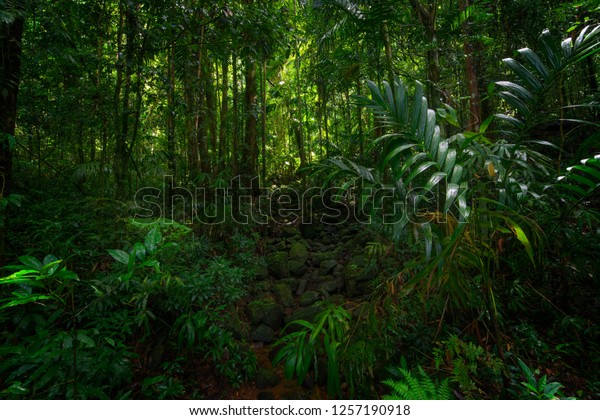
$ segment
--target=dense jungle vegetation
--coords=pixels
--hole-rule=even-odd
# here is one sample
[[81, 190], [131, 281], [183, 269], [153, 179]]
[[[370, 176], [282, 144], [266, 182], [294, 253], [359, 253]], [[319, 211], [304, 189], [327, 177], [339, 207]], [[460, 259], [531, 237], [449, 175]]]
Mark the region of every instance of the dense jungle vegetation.
[[0, 0], [0, 365], [1, 399], [231, 399], [235, 398], [592, 399], [600, 398], [600, 87], [600, 4], [598, 0], [217, 0]]

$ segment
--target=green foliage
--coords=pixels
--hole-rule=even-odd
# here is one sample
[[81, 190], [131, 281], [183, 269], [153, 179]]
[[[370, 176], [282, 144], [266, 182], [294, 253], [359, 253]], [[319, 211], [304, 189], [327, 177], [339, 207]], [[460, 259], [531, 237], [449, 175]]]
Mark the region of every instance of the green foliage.
[[69, 286], [69, 281], [74, 281], [78, 280], [77, 274], [59, 265], [63, 262], [52, 255], [47, 255], [42, 262], [32, 256], [22, 256], [18, 258], [22, 265], [12, 265], [4, 267], [5, 270], [18, 270], [13, 273], [0, 279], [0, 288], [3, 285], [13, 285], [18, 286], [12, 290], [12, 296], [0, 299], [0, 310], [7, 308], [45, 300], [57, 300], [62, 301], [65, 288]]
[[239, 387], [243, 381], [250, 379], [255, 376], [257, 364], [256, 358], [253, 353], [243, 349], [241, 345], [234, 340], [232, 333], [219, 325], [219, 321], [223, 316], [222, 307], [210, 311], [199, 309], [196, 313], [182, 314], [175, 322], [171, 330], [177, 338], [177, 348], [189, 358], [198, 356], [213, 363], [217, 371], [233, 386]]
[[[291, 377], [326, 376], [330, 396], [374, 396], [382, 368], [405, 353], [418, 367], [434, 361], [459, 392], [470, 398], [498, 395], [502, 374], [516, 396], [542, 398], [560, 395], [554, 381], [519, 365], [518, 381], [506, 366], [511, 352], [540, 366], [550, 363], [559, 378], [569, 368], [568, 386], [588, 380], [589, 389], [598, 388], [599, 333], [596, 320], [599, 283], [598, 198], [600, 167], [597, 146], [599, 26], [597, 1], [555, 2], [540, 0], [474, 3], [462, 8], [455, 2], [322, 0], [310, 2], [187, 2], [185, 8], [166, 2], [52, 2], [29, 2], [4, 0], [0, 20], [4, 27], [34, 11], [35, 19], [25, 19], [21, 70], [18, 104], [18, 114], [5, 117], [4, 126], [18, 121], [15, 135], [3, 135], [3, 180], [8, 181], [0, 197], [0, 219], [7, 260], [17, 261], [0, 280], [0, 391], [5, 398], [188, 398], [196, 396], [188, 379], [198, 368], [236, 387], [257, 369], [252, 351], [230, 329], [237, 324], [248, 289], [269, 294], [269, 281], [252, 288], [252, 279], [264, 268], [262, 226], [239, 224], [235, 217], [265, 204], [260, 196], [240, 203], [228, 196], [223, 204], [212, 191], [234, 187], [231, 179], [253, 177], [262, 162], [261, 186], [289, 184], [304, 189], [312, 181], [293, 177], [300, 164], [315, 162], [318, 183], [340, 177], [344, 196], [387, 236], [366, 243], [370, 263], [383, 269], [371, 282], [376, 292], [352, 309], [331, 308], [314, 323], [298, 322], [290, 325], [279, 342], [278, 360]], [[407, 369], [398, 372], [403, 393], [433, 395], [433, 379]], [[129, 219], [140, 203], [126, 201], [150, 186], [154, 218]], [[470, 117], [466, 102], [480, 106], [483, 117], [476, 133], [461, 128]], [[165, 176], [173, 176], [176, 200], [171, 219], [158, 216], [169, 205]], [[226, 214], [226, 224], [184, 226], [214, 213]], [[192, 199], [201, 199], [203, 186], [210, 188], [206, 202], [192, 205], [179, 186], [195, 190]], [[470, 95], [481, 86], [490, 86], [478, 105]], [[555, 40], [545, 27], [571, 34], [565, 41]]]
[[416, 374], [404, 368], [397, 368], [389, 369], [391, 373], [400, 379], [388, 379], [382, 382], [390, 388], [391, 393], [383, 396], [383, 400], [448, 400], [453, 399], [453, 394], [447, 378], [439, 382], [431, 378], [424, 370], [421, 366], [418, 366]]
[[567, 167], [563, 175], [559, 177], [554, 188], [558, 189], [560, 195], [572, 203], [577, 204], [588, 198], [597, 191], [600, 186], [600, 154], [590, 158], [582, 159], [579, 164]]
[[59, 313], [55, 311], [47, 322], [41, 320], [38, 315], [29, 321], [25, 316], [17, 326], [18, 330], [13, 338], [19, 337], [19, 331], [24, 329], [26, 323], [34, 324], [37, 334], [21, 337], [19, 344], [0, 346], [0, 355], [2, 359], [0, 370], [6, 377], [5, 387], [0, 392], [3, 398], [53, 398], [84, 399], [94, 398], [108, 399], [126, 396], [124, 388], [132, 379], [132, 362], [137, 357], [119, 337], [98, 329], [65, 331], [56, 330], [53, 323], [59, 320]]
[[537, 379], [534, 373], [521, 359], [517, 358], [518, 364], [525, 381], [520, 382], [520, 392], [517, 396], [522, 399], [528, 399], [547, 400], [558, 399], [562, 397], [560, 390], [564, 386], [557, 382], [552, 382], [548, 383], [547, 376], [545, 375]]
[[[122, 339], [121, 333], [110, 332], [102, 318], [97, 319], [85, 329], [71, 325], [65, 332], [59, 326], [75, 319], [73, 295], [76, 286], [80, 286], [81, 282], [75, 273], [60, 266], [61, 261], [49, 254], [42, 262], [31, 256], [18, 257], [22, 264], [4, 267], [17, 272], [0, 279], [0, 283], [10, 287], [17, 287], [10, 297], [3, 298], [2, 311], [11, 311], [14, 322], [14, 331], [2, 333], [2, 339], [6, 344], [0, 347], [0, 370], [6, 377], [6, 387], [0, 391], [7, 398], [20, 397], [47, 398], [110, 398], [115, 396], [115, 391], [132, 378], [131, 360], [136, 357]], [[26, 304], [27, 310], [20, 310]]]
[[283, 362], [285, 375], [290, 379], [295, 376], [299, 382], [303, 382], [312, 366], [315, 372], [315, 376], [319, 376], [318, 367], [318, 358], [323, 355], [327, 361], [327, 387], [330, 397], [338, 397], [341, 392], [339, 357], [339, 349], [344, 347], [347, 343], [348, 337], [348, 331], [350, 327], [351, 316], [342, 306], [332, 306], [322, 312], [314, 323], [302, 320], [294, 321], [285, 327], [299, 326], [301, 330], [287, 333], [273, 345], [277, 347], [282, 346], [273, 360], [275, 364]]
[[[167, 352], [205, 361], [213, 366], [216, 374], [235, 387], [254, 376], [257, 363], [254, 354], [234, 337], [227, 327], [227, 308], [246, 294], [245, 280], [252, 273], [248, 258], [248, 267], [240, 268], [237, 263], [224, 257], [211, 258], [204, 254], [191, 267], [189, 261], [197, 256], [198, 244], [188, 239], [185, 246], [178, 246], [172, 239], [184, 240], [189, 228], [171, 223], [148, 225], [133, 223], [133, 234], [145, 233], [143, 239], [124, 249], [109, 249], [108, 253], [114, 262], [112, 270], [102, 274], [99, 279], [81, 279], [73, 272], [63, 267], [61, 261], [50, 255], [42, 261], [30, 256], [18, 257], [21, 264], [5, 267], [15, 272], [1, 279], [3, 291], [12, 292], [10, 296], [2, 295], [0, 318], [5, 323], [14, 322], [14, 332], [4, 332], [0, 349], [0, 373], [7, 383], [0, 391], [4, 397], [67, 398], [129, 398], [135, 390], [126, 387], [136, 373], [135, 359], [146, 360], [133, 352], [132, 345], [146, 347], [166, 346]], [[167, 364], [163, 371], [140, 381], [139, 394], [149, 398], [179, 398], [190, 391], [173, 365]], [[247, 251], [255, 241], [239, 235], [239, 246]], [[165, 332], [164, 325], [169, 323], [173, 326]]]
[[433, 351], [433, 355], [436, 369], [446, 372], [450, 377], [451, 381], [459, 386], [459, 392], [470, 398], [475, 398], [485, 396], [485, 392], [481, 387], [481, 382], [495, 386], [499, 386], [502, 381], [502, 375], [506, 367], [499, 357], [482, 347], [471, 342], [467, 342], [459, 338], [455, 335], [451, 335], [447, 340], [441, 342]]
[[[523, 48], [518, 50], [521, 62], [513, 58], [506, 58], [502, 61], [519, 77], [523, 85], [508, 81], [496, 82], [503, 90], [497, 94], [519, 113], [517, 117], [500, 114], [500, 118], [521, 129], [527, 130], [544, 121], [545, 115], [542, 111], [547, 107], [548, 98], [562, 88], [566, 70], [588, 57], [592, 56], [600, 51], [600, 26], [588, 27], [582, 29], [576, 38], [569, 37], [560, 43], [555, 41], [548, 30], [543, 31], [539, 38], [540, 49], [537, 53], [529, 48]], [[558, 105], [560, 110], [567, 105], [563, 93], [559, 92], [561, 101]]]

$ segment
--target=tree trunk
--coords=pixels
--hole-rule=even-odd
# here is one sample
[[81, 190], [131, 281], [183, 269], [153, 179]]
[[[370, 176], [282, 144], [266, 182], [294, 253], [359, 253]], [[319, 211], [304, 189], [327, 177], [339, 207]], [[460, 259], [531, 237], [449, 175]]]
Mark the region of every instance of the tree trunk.
[[[304, 131], [302, 107], [301, 74], [301, 58], [299, 46], [297, 44], [296, 49], [296, 58], [295, 62], [296, 72], [296, 109], [297, 123], [294, 124], [295, 137], [300, 159], [300, 167], [303, 168], [306, 166], [306, 155], [304, 145]], [[304, 181], [305, 175], [302, 176]]]
[[[167, 140], [168, 170], [170, 176], [176, 177], [176, 161], [175, 157], [176, 153], [175, 125], [176, 121], [175, 114], [175, 85], [176, 81], [175, 74], [175, 48], [172, 44], [169, 53], [167, 66], [168, 68], [167, 105], [167, 119], [166, 123], [167, 131]], [[173, 183], [169, 182], [167, 185], [167, 214], [172, 214], [171, 210], [173, 191]]]
[[20, 79], [21, 57], [21, 43], [24, 26], [24, 18], [17, 15], [12, 23], [0, 22], [0, 61], [1, 65], [0, 72], [0, 263], [5, 264], [8, 258], [5, 251], [5, 242], [8, 220], [8, 213], [4, 201], [11, 193], [13, 150], [17, 108], [17, 101]]
[[257, 176], [257, 117], [256, 113], [257, 99], [257, 82], [256, 78], [257, 68], [255, 58], [246, 58], [245, 79], [246, 84], [245, 97], [245, 141], [243, 147], [243, 163], [244, 161], [242, 176], [246, 181], [250, 181], [251, 184], [247, 182], [245, 186], [248, 187], [252, 186], [253, 193], [257, 191], [258, 185], [253, 181]]
[[210, 158], [208, 150], [206, 123], [206, 110], [204, 106], [206, 94], [204, 82], [203, 84], [203, 62], [204, 36], [205, 30], [202, 26], [201, 44], [197, 53], [197, 64], [196, 81], [195, 85], [199, 87], [198, 91], [195, 96], [195, 107], [194, 112], [195, 118], [194, 131], [196, 135], [195, 141], [198, 145], [201, 171], [206, 174], [211, 173], [210, 164]]
[[266, 92], [267, 86], [267, 62], [265, 58], [262, 65], [261, 94], [261, 130], [262, 148], [261, 152], [262, 164], [262, 180], [265, 186], [266, 184], [266, 155], [267, 133], [267, 123], [266, 119], [267, 105], [267, 96]]
[[[119, 130], [116, 137], [114, 170], [115, 180], [115, 194], [117, 198], [124, 198], [129, 177], [129, 151], [127, 146], [129, 134], [131, 110], [130, 98], [132, 87], [132, 77], [134, 72], [135, 52], [135, 43], [138, 23], [134, 10], [137, 7], [135, 3], [125, 2], [121, 9], [124, 9], [125, 50], [124, 75], [124, 83], [123, 92], [120, 99], [121, 105], [120, 114], [117, 120]], [[117, 95], [120, 91], [120, 82], [117, 85]]]
[[428, 11], [419, 0], [410, 0], [410, 3], [424, 28], [426, 41], [428, 43], [426, 56], [427, 60], [428, 96], [429, 104], [432, 109], [438, 109], [441, 105], [440, 95], [438, 93], [440, 77], [439, 49], [438, 45], [436, 29], [436, 19], [437, 11], [434, 6]]
[[222, 66], [221, 107], [219, 131], [219, 161], [218, 165], [220, 173], [224, 167], [225, 157], [228, 152], [227, 141], [227, 118], [229, 106], [228, 91], [228, 72], [229, 70], [228, 59], [227, 57], [223, 59]]
[[239, 152], [239, 93], [238, 84], [239, 80], [238, 77], [237, 58], [233, 55], [232, 60], [233, 83], [232, 84], [233, 115], [232, 132], [232, 153], [231, 157], [232, 167], [232, 176], [236, 177], [240, 172], [238, 156]]
[[206, 115], [208, 122], [208, 132], [210, 144], [210, 149], [209, 156], [207, 158], [211, 164], [212, 171], [217, 171], [216, 158], [218, 153], [217, 148], [217, 138], [218, 134], [217, 131], [216, 108], [215, 94], [213, 80], [213, 64], [209, 61], [207, 56], [205, 60], [206, 64], [206, 70], [204, 76], [204, 80], [206, 96]]
[[388, 76], [388, 82], [393, 85], [394, 79], [393, 58], [388, 26], [387, 21], [383, 21], [381, 25], [382, 37], [384, 42], [386, 57], [386, 65]]
[[[478, 131], [481, 123], [481, 110], [476, 67], [473, 57], [474, 48], [472, 40], [470, 38], [470, 33], [466, 19], [463, 23], [464, 47], [465, 63], [465, 67], [469, 99], [470, 111], [467, 125], [467, 129], [473, 131]], [[464, 13], [469, 6], [469, 0], [460, 0], [459, 5], [461, 13]]]

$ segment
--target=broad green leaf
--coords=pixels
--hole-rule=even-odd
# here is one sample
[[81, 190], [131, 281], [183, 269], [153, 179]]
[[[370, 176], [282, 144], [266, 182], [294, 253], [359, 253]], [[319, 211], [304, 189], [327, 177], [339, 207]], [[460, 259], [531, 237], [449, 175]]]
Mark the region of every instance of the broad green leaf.
[[545, 29], [540, 36], [539, 39], [545, 57], [549, 62], [554, 70], [560, 69], [562, 62], [562, 58], [559, 54], [559, 51], [556, 47], [554, 39], [552, 38], [548, 29]]
[[147, 257], [147, 253], [152, 253], [151, 249], [147, 248], [147, 246], [138, 242], [136, 242], [133, 247], [133, 251], [132, 251], [136, 258], [142, 261]]
[[442, 170], [448, 174], [452, 173], [455, 165], [457, 156], [457, 151], [452, 148], [448, 150], [443, 163], [443, 168]]
[[55, 256], [51, 254], [49, 254], [44, 257], [43, 262], [42, 264], [45, 266], [58, 260], [59, 259]]
[[78, 275], [74, 272], [67, 269], [63, 267], [61, 270], [54, 274], [54, 277], [57, 278], [67, 280], [79, 280], [79, 279]]
[[547, 68], [539, 57], [534, 51], [529, 48], [524, 48], [517, 50], [529, 63], [533, 65], [538, 72], [542, 77], [543, 79], [547, 79], [549, 76], [549, 72]]
[[501, 60], [516, 74], [525, 82], [531, 86], [534, 90], [538, 91], [542, 89], [542, 83], [526, 68], [515, 60], [511, 58], [506, 58]]
[[410, 174], [407, 178], [405, 182], [408, 184], [409, 183], [418, 176], [423, 173], [428, 169], [433, 166], [437, 166], [436, 162], [428, 161], [429, 162], [424, 162], [417, 166]]
[[448, 183], [447, 186], [446, 190], [446, 194], [444, 208], [444, 213], [447, 213], [452, 205], [456, 199], [458, 195], [459, 189], [459, 185], [455, 183]]
[[575, 173], [570, 173], [572, 174], [569, 174], [568, 178], [579, 182], [593, 189], [598, 187], [598, 183], [594, 182], [591, 180], [583, 176], [579, 175]]
[[[446, 156], [448, 155], [449, 143], [447, 140], [443, 140], [445, 141], [440, 141], [438, 146], [437, 148], [437, 152], [435, 156], [435, 159], [441, 168], [444, 164], [446, 160]], [[454, 156], [455, 157], [456, 155], [456, 151]], [[447, 172], [445, 169], [444, 170]]]
[[528, 90], [521, 86], [515, 83], [508, 81], [500, 81], [495, 84], [501, 86], [515, 94], [519, 97], [524, 101], [533, 101], [534, 97]]
[[407, 143], [407, 144], [402, 145], [395, 148], [387, 154], [382, 162], [381, 167], [381, 168], [385, 168], [385, 167], [389, 162], [392, 159], [397, 156], [404, 151], [412, 148], [416, 146], [415, 145], [411, 143]]
[[463, 166], [457, 163], [454, 167], [450, 181], [452, 183], [458, 184], [462, 180], [463, 170]]
[[144, 244], [147, 250], [151, 253], [155, 251], [160, 243], [162, 239], [162, 236], [160, 231], [157, 227], [153, 227], [148, 233], [144, 241]]
[[77, 334], [77, 340], [84, 344], [89, 348], [91, 348], [95, 347], [95, 343], [93, 339], [92, 339], [88, 336], [80, 332], [80, 333]]
[[[59, 267], [59, 265], [61, 262], [61, 260], [56, 260], [45, 264], [40, 270], [40, 274], [47, 276], [52, 276], [56, 271]], [[45, 258], [44, 263], [46, 260]]]
[[522, 100], [512, 93], [507, 91], [504, 91], [497, 94], [508, 103], [511, 107], [515, 109], [521, 114], [526, 117], [530, 115], [530, 109]]
[[121, 263], [127, 265], [129, 264], [129, 261], [130, 255], [126, 252], [122, 250], [116, 249], [109, 249], [111, 250], [107, 250], [107, 251], [112, 258]]
[[41, 282], [37, 281], [38, 274], [38, 270], [26, 269], [13, 273], [6, 277], [0, 278], [0, 284], [28, 284], [34, 286], [41, 286]]
[[35, 270], [40, 271], [41, 270], [43, 266], [41, 262], [36, 258], [32, 256], [26, 255], [18, 257], [18, 259], [22, 264], [28, 268], [35, 269]]
[[51, 296], [47, 295], [34, 294], [36, 295], [22, 296], [13, 298], [9, 298], [1, 299], [0, 302], [7, 302], [0, 305], [0, 309], [4, 309], [8, 308], [22, 305], [42, 300], [51, 300], [55, 299]]
[[427, 191], [429, 191], [445, 178], [446, 178], [446, 173], [442, 172], [435, 172], [430, 178], [426, 184], [424, 188]]
[[517, 128], [523, 127], [523, 125], [524, 125], [522, 121], [514, 117], [504, 114], [495, 114], [495, 118], [496, 117], [508, 123], [514, 127]]
[[535, 261], [533, 255], [533, 249], [531, 244], [526, 234], [522, 228], [513, 220], [507, 217], [505, 219], [507, 223], [517, 238], [522, 244], [524, 246], [527, 253], [531, 261], [535, 264]]
[[568, 59], [571, 57], [573, 50], [573, 42], [571, 38], [567, 38], [561, 43], [561, 47], [563, 52], [563, 56]]
[[[427, 154], [422, 152], [415, 154], [408, 159], [403, 165], [397, 173], [395, 171], [395, 175], [401, 178], [404, 176], [405, 172], [411, 168], [411, 166], [424, 159], [427, 158]], [[406, 181], [404, 183], [406, 184], [410, 181]]]

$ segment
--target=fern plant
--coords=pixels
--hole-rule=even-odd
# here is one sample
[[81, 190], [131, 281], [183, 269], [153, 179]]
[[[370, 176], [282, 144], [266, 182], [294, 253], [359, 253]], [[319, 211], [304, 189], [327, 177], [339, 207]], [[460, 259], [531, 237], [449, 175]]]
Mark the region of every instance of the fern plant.
[[388, 379], [382, 382], [390, 388], [391, 393], [383, 396], [383, 400], [448, 400], [453, 399], [453, 393], [447, 378], [443, 379], [441, 382], [435, 381], [427, 374], [421, 366], [418, 366], [416, 374], [405, 368], [394, 368], [389, 371], [400, 379]]

